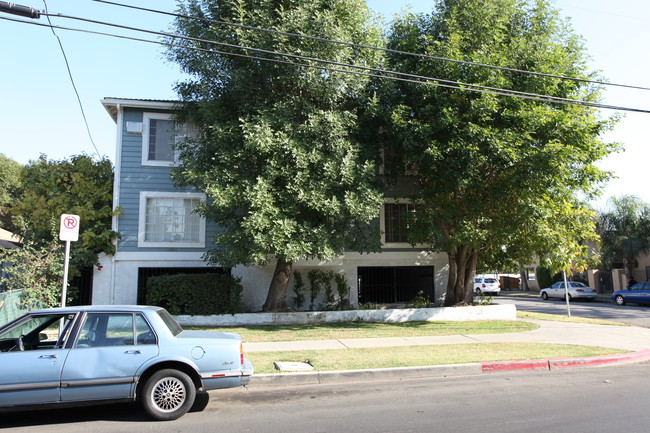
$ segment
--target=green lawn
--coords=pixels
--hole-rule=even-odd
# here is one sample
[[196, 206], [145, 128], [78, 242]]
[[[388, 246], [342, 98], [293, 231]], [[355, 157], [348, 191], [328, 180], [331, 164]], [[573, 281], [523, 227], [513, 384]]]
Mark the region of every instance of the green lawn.
[[247, 353], [246, 357], [253, 363], [256, 374], [275, 373], [274, 361], [297, 362], [306, 362], [312, 365], [316, 371], [326, 371], [421, 366], [470, 363], [476, 362], [519, 360], [593, 356], [622, 353], [627, 353], [627, 351], [587, 346], [559, 345], [536, 343], [479, 343], [475, 344], [440, 345], [358, 349], [323, 350], [283, 352], [257, 352]]
[[304, 325], [284, 325], [252, 326], [229, 328], [186, 327], [189, 329], [196, 329], [232, 332], [240, 334], [244, 342], [268, 342], [339, 339], [396, 337], [431, 336], [442, 336], [464, 334], [494, 334], [520, 332], [536, 329], [537, 325], [523, 321], [490, 321], [446, 322], [425, 322], [381, 323], [351, 322]]

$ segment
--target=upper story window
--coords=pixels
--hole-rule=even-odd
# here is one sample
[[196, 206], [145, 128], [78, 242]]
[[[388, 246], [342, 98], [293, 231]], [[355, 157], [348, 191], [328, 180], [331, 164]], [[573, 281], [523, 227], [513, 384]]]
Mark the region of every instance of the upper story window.
[[408, 214], [415, 211], [415, 205], [408, 203], [385, 203], [383, 219], [384, 223], [384, 243], [407, 243], [408, 241], [407, 233], [408, 225]]
[[180, 129], [172, 118], [170, 114], [160, 113], [145, 113], [143, 115], [143, 138], [142, 161], [142, 165], [165, 166], [169, 166], [178, 161], [177, 154], [174, 148], [175, 141], [179, 136]]
[[140, 198], [139, 230], [138, 247], [166, 247], [201, 248], [205, 247], [205, 219], [194, 212], [194, 208], [206, 197], [202, 193], [164, 192], [153, 192], [141, 191]]

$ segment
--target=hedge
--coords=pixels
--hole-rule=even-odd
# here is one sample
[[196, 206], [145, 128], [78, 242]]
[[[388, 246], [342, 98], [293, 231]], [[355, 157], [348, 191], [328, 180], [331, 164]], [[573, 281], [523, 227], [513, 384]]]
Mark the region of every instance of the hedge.
[[227, 274], [177, 274], [152, 277], [147, 280], [147, 304], [160, 306], [166, 308], [172, 315], [199, 315], [232, 314], [239, 313], [244, 311], [241, 301], [241, 297], [243, 290], [239, 279]]

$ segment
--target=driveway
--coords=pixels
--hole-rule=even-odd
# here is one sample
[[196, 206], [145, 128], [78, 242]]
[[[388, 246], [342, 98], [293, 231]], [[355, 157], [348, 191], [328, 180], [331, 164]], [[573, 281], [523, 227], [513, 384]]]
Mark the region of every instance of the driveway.
[[[650, 307], [646, 306], [631, 305], [619, 306], [608, 300], [599, 299], [591, 302], [585, 301], [574, 301], [570, 303], [571, 316], [608, 320], [615, 321], [637, 326], [650, 327]], [[565, 315], [567, 314], [567, 308], [565, 300], [552, 300], [544, 301], [535, 294], [517, 293], [510, 294], [507, 292], [501, 292], [499, 296], [493, 297], [493, 301], [499, 304], [515, 304], [518, 310], [543, 313]]]

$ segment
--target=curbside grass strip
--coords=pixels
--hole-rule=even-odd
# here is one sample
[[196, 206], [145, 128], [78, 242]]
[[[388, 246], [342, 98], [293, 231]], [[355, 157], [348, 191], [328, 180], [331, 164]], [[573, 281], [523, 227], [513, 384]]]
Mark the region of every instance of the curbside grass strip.
[[548, 359], [474, 363], [413, 367], [407, 367], [335, 371], [265, 374], [254, 375], [252, 381], [248, 386], [291, 386], [325, 384], [333, 383], [406, 379], [430, 377], [445, 377], [450, 376], [473, 375], [486, 373], [528, 370], [547, 371], [571, 368], [589, 368], [613, 365], [623, 365], [650, 361], [650, 349], [625, 354], [600, 356], [580, 358]]

